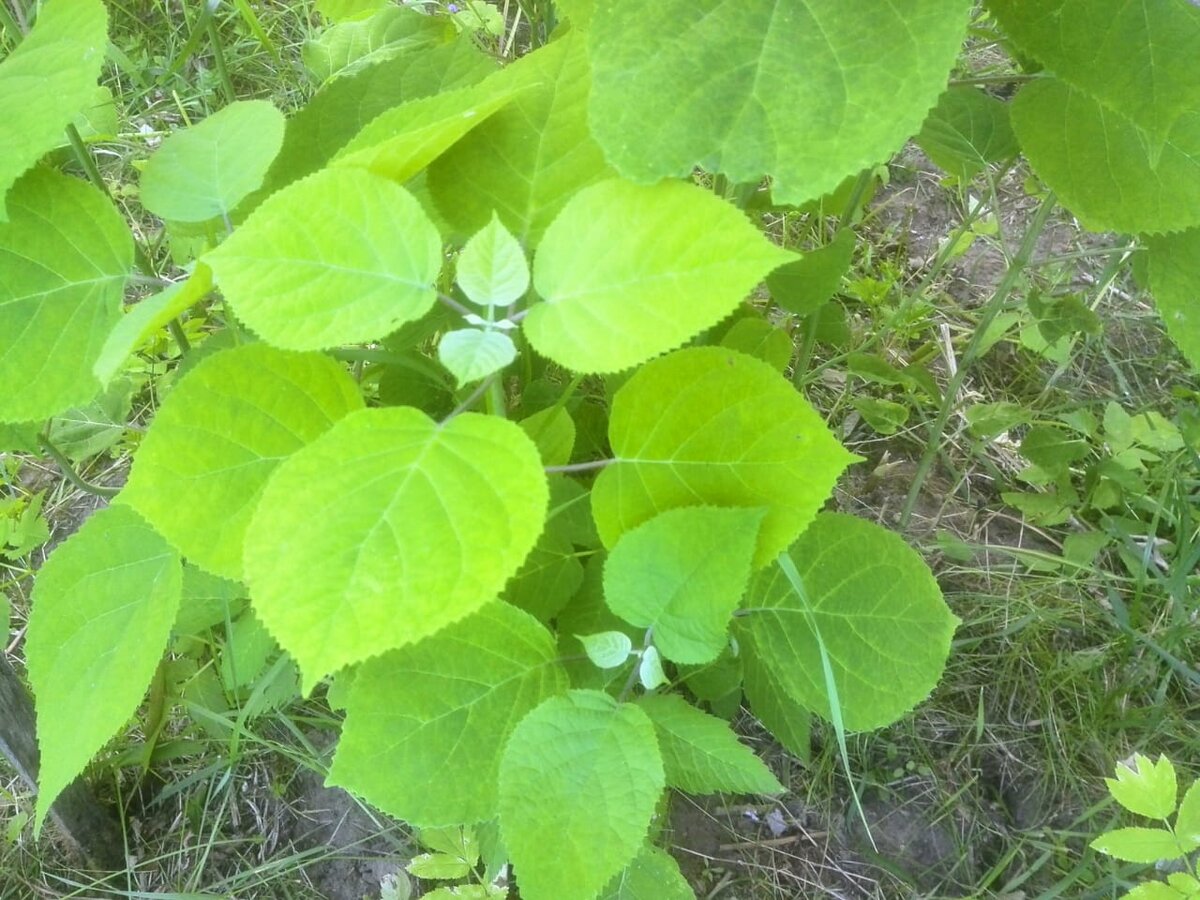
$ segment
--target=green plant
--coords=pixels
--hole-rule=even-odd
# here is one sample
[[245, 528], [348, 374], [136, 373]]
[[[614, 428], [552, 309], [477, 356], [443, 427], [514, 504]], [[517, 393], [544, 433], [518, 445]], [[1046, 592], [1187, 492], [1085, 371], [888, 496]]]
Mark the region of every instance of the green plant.
[[[1106, 832], [1090, 843], [1094, 849], [1120, 860], [1133, 863], [1152, 864], [1179, 860], [1183, 869], [1168, 874], [1165, 882], [1149, 881], [1138, 885], [1122, 896], [1136, 900], [1181, 900], [1200, 897], [1200, 867], [1190, 858], [1200, 846], [1200, 781], [1193, 782], [1179, 802], [1176, 768], [1164, 755], [1153, 761], [1137, 753], [1130, 762], [1117, 765], [1115, 779], [1106, 779], [1109, 792], [1122, 807], [1138, 815], [1162, 822], [1162, 827], [1125, 827]], [[1168, 821], [1173, 814], [1175, 818], [1174, 824]]]
[[[290, 119], [264, 100], [235, 100], [217, 29], [203, 18], [227, 104], [167, 138], [144, 165], [138, 194], [185, 273], [171, 281], [114, 207], [74, 122], [94, 91], [105, 41], [104, 7], [95, 0], [54, 0], [0, 68], [0, 120], [15, 124], [0, 161], [0, 186], [6, 188], [0, 330], [23, 336], [0, 353], [0, 426], [5, 448], [50, 453], [65, 466], [63, 414], [97, 402], [126, 377], [108, 418], [128, 416], [134, 390], [159, 402], [120, 494], [52, 555], [37, 577], [25, 653], [37, 701], [43, 764], [36, 819], [135, 711], [151, 681], [200, 683], [186, 662], [175, 680], [159, 668], [170, 639], [225, 625], [227, 645], [195, 707], [212, 710], [218, 691], [249, 715], [295, 690], [321, 690], [347, 717], [329, 779], [422, 829], [474, 826], [479, 845], [453, 868], [510, 859], [525, 898], [691, 896], [673, 860], [652, 844], [664, 791], [773, 793], [782, 786], [722, 719], [742, 698], [785, 746], [805, 756], [811, 713], [831, 723], [845, 759], [845, 731], [879, 728], [908, 712], [938, 681], [956, 622], [924, 562], [898, 537], [862, 519], [821, 511], [841, 473], [854, 461], [785, 375], [794, 358], [788, 331], [745, 300], [765, 278], [775, 315], [804, 319], [798, 382], [854, 247], [849, 225], [874, 181], [873, 169], [918, 130], [961, 179], [1015, 152], [1003, 104], [944, 90], [967, 29], [968, 0], [912, 0], [864, 15], [836, 3], [601, 0], [522, 4], [534, 50], [496, 71], [505, 31], [476, 3], [483, 25], [371, 2], [318, 4], [333, 23], [301, 54], [319, 89]], [[1149, 239], [1150, 275], [1185, 353], [1196, 335], [1180, 305], [1189, 285], [1200, 203], [1190, 204], [1188, 86], [1196, 64], [1182, 42], [1140, 69], [1138, 34], [1109, 69], [1089, 68], [1028, 7], [996, 2], [993, 9], [1014, 40], [1056, 71], [1021, 88], [1013, 130], [1037, 170], [1086, 222], [1138, 232], [1189, 230]], [[1123, 191], [1093, 191], [1055, 148], [1064, 115], [1083, 133], [1115, 127], [1127, 158], [1113, 169]], [[866, 353], [848, 361], [857, 376], [931, 397], [940, 407], [914, 490], [920, 487], [978, 345], [974, 341], [946, 390]], [[804, 257], [767, 239], [748, 209], [839, 219]], [[980, 336], [1016, 287], [1053, 201], [1046, 199], [980, 325]], [[66, 131], [91, 184], [36, 164]], [[1109, 71], [1164, 73], [1147, 116]], [[135, 360], [169, 330], [181, 362], [167, 375]], [[1163, 33], [1200, 34], [1200, 19], [1185, 5], [1163, 9]], [[906, 409], [859, 400], [864, 415], [889, 428]], [[121, 309], [133, 266], [157, 292]], [[1113, 0], [1082, 17], [1088, 29], [1105, 28]]]

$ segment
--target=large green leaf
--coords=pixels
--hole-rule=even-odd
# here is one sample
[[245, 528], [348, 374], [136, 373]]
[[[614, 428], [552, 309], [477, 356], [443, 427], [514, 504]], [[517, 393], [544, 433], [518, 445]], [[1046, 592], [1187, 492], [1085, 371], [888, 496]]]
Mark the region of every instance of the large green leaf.
[[753, 653], [743, 652], [739, 658], [742, 666], [742, 687], [745, 699], [753, 713], [780, 744], [806, 764], [812, 756], [811, 737], [812, 714], [783, 689], [770, 667], [756, 657]]
[[856, 242], [854, 231], [844, 227], [829, 244], [807, 252], [799, 259], [780, 267], [766, 277], [766, 283], [772, 298], [781, 308], [800, 316], [808, 316], [814, 314], [833, 297], [851, 266]]
[[401, 407], [354, 412], [281, 465], [268, 482], [246, 539], [246, 572], [258, 615], [301, 667], [306, 692], [323, 674], [431, 635], [493, 600], [533, 547], [546, 515], [548, 488], [536, 447], [515, 424], [499, 418], [466, 413], [440, 425], [414, 408]]
[[257, 343], [213, 354], [200, 362], [166, 398], [141, 443], [122, 498], [140, 512], [191, 561], [216, 574], [236, 580], [243, 580], [243, 541], [260, 494], [277, 465], [363, 403], [356, 384], [340, 365], [324, 355], [291, 353]]
[[966, 182], [991, 163], [1015, 157], [1020, 150], [1010, 122], [1007, 104], [977, 88], [959, 85], [946, 91], [925, 121], [916, 141], [938, 167]]
[[228, 216], [239, 202], [261, 186], [272, 161], [281, 148], [285, 125], [284, 116], [269, 102], [260, 100], [236, 101], [204, 119], [197, 125], [177, 131], [167, 138], [147, 163], [140, 177], [140, 198], [146, 209], [165, 219], [184, 222], [205, 222], [215, 217]]
[[592, 691], [574, 691], [545, 701], [519, 723], [505, 747], [500, 766], [499, 801], [501, 828], [526, 900], [561, 900], [593, 897], [635, 857], [643, 843], [666, 779], [652, 723], [642, 711], [631, 704], [619, 704], [608, 695]]
[[824, 644], [846, 729], [869, 730], [892, 723], [928, 695], [941, 676], [957, 619], [951, 614], [927, 565], [900, 537], [870, 522], [843, 514], [820, 514], [788, 552], [800, 576], [801, 584], [793, 584], [778, 565], [762, 571], [751, 584], [745, 604], [748, 614], [737, 623], [758, 661], [767, 666], [779, 685], [801, 704], [828, 719], [831, 712], [820, 644]]
[[676, 694], [653, 694], [644, 697], [637, 703], [655, 725], [668, 785], [695, 794], [709, 794], [721, 792], [770, 794], [782, 792], [784, 788], [754, 752], [739, 741], [727, 722], [703, 712]]
[[1151, 238], [1148, 242], [1150, 288], [1168, 333], [1195, 371], [1200, 372], [1200, 227], [1186, 232]]
[[430, 168], [429, 187], [441, 214], [465, 236], [480, 230], [496, 211], [506, 226], [529, 247], [536, 246], [548, 225], [575, 192], [613, 174], [587, 128], [587, 100], [591, 74], [582, 37], [569, 34], [515, 62], [495, 78], [496, 89], [520, 91], [513, 102], [436, 161]]
[[653, 629], [655, 645], [666, 659], [681, 663], [702, 663], [716, 659], [728, 642], [728, 628], [749, 579], [759, 529], [766, 511], [762, 507], [731, 508], [695, 506], [667, 510], [622, 535], [610, 553], [604, 571], [605, 600], [613, 611], [636, 627]]
[[0, 65], [0, 223], [14, 213], [10, 205], [6, 214], [4, 196], [16, 180], [43, 155], [62, 143], [64, 129], [93, 101], [107, 43], [107, 12], [100, 0], [58, 0], [43, 7], [31, 32]]
[[518, 572], [507, 584], [502, 597], [508, 602], [523, 609], [542, 621], [549, 622], [565, 607], [581, 586], [584, 576], [584, 570], [574, 546], [560, 528], [551, 526], [546, 529]]
[[646, 845], [632, 862], [603, 889], [598, 900], [695, 900], [695, 894], [680, 870], [678, 863], [665, 851], [657, 847]]
[[319, 82], [336, 76], [343, 77], [364, 67], [403, 55], [416, 55], [452, 40], [455, 33], [453, 27], [446, 19], [423, 14], [417, 10], [389, 5], [368, 18], [346, 22], [332, 26], [314, 40], [307, 42], [302, 51], [304, 63]]
[[1164, 136], [1180, 115], [1200, 109], [1200, 10], [1193, 1], [1133, 2], [1126, 0], [989, 0], [988, 5], [1019, 47], [1039, 60], [1060, 78], [1130, 118], [1154, 134]]
[[593, 515], [605, 545], [612, 547], [621, 535], [665, 510], [698, 504], [767, 508], [752, 565], [763, 566], [796, 539], [824, 504], [841, 472], [856, 458], [841, 447], [815, 411], [784, 377], [765, 362], [723, 348], [705, 347], [682, 350], [643, 366], [613, 397], [609, 440], [617, 460], [598, 475], [592, 494]]
[[512, 93], [470, 87], [409, 101], [383, 113], [361, 130], [335, 157], [334, 165], [362, 168], [399, 183], [407, 181], [467, 134], [507, 104], [512, 98]]
[[413, 196], [393, 182], [356, 168], [324, 170], [293, 184], [265, 200], [238, 230], [205, 259], [237, 315], [268, 342], [292, 350], [313, 350], [376, 339], [425, 314], [436, 300], [435, 282], [442, 262], [441, 241], [437, 230]]
[[41, 766], [35, 823], [39, 828], [56, 797], [135, 713], [164, 652], [180, 601], [182, 574], [181, 559], [167, 543], [127, 506], [113, 506], [93, 514], [79, 531], [53, 553], [42, 568], [35, 584], [25, 654], [37, 708], [37, 727]]
[[1023, 87], [1012, 104], [1013, 125], [1027, 157], [1035, 172], [1059, 195], [1065, 205], [1091, 230], [1159, 233], [1180, 230], [1200, 224], [1200, 108], [1181, 115], [1161, 138], [1155, 138], [1120, 113], [1107, 109], [1087, 95], [1054, 78], [1042, 78]]
[[531, 616], [505, 603], [492, 602], [466, 618], [417, 643], [365, 662], [359, 667], [349, 697], [346, 720], [330, 774], [329, 781], [370, 799], [374, 805], [408, 822], [424, 827], [486, 821], [497, 816], [497, 784], [501, 749], [518, 722], [545, 699], [567, 691], [566, 674], [556, 662], [557, 649], [551, 634]]
[[281, 150], [268, 172], [265, 185], [245, 206], [252, 208], [268, 194], [320, 169], [364, 127], [383, 112], [410, 100], [474, 84], [495, 71], [495, 62], [480, 52], [469, 37], [416, 54], [403, 54], [336, 79], [323, 86], [308, 103], [288, 120]]
[[9, 222], [0, 224], [0, 367], [0, 421], [19, 422], [45, 419], [69, 408], [87, 404], [102, 388], [92, 370], [107, 336], [121, 317], [121, 297], [133, 255], [133, 241], [122, 219], [105, 196], [90, 184], [46, 170], [34, 170], [19, 180], [8, 195]]
[[574, 371], [601, 373], [620, 371], [676, 347], [729, 315], [768, 272], [796, 257], [768, 241], [739, 210], [697, 186], [674, 182], [642, 187], [615, 178], [580, 191], [547, 229], [534, 262], [534, 287], [544, 301], [532, 307], [522, 327], [535, 350]]
[[599, 0], [589, 34], [594, 71], [590, 124], [609, 161], [628, 179], [646, 183], [664, 176], [686, 176], [697, 166], [726, 174], [734, 183], [750, 183], [772, 174], [774, 199], [793, 204], [825, 195], [847, 175], [884, 161], [916, 131], [943, 89], [960, 50], [972, 4], [969, 0], [902, 0], [862, 10], [838, 0], [634, 0]]

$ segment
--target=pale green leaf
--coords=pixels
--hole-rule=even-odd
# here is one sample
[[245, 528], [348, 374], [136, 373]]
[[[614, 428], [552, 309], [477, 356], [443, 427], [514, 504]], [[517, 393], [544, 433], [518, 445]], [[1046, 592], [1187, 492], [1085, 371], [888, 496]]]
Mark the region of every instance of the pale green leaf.
[[576, 29], [586, 29], [594, 12], [596, 0], [558, 0], [555, 4], [556, 14], [561, 18], [567, 18]]
[[769, 665], [765, 664], [752, 652], [743, 652], [741, 656], [743, 677], [742, 686], [746, 701], [754, 714], [781, 745], [803, 762], [808, 763], [812, 756], [811, 735], [812, 713], [784, 691]]
[[1121, 900], [1194, 900], [1194, 894], [1181, 892], [1170, 885], [1160, 882], [1148, 881], [1137, 885], [1121, 896]]
[[1200, 779], [1196, 779], [1186, 792], [1180, 804], [1175, 824], [1176, 833], [1189, 851], [1200, 847]]
[[605, 600], [613, 611], [638, 628], [653, 628], [654, 642], [664, 657], [678, 663], [703, 663], [715, 659], [728, 643], [728, 627], [749, 581], [759, 530], [766, 510], [759, 508], [696, 507], [671, 508], [623, 534], [612, 549], [604, 569]]
[[1090, 845], [1094, 849], [1123, 861], [1148, 864], [1164, 860], [1170, 860], [1186, 855], [1175, 836], [1166, 830], [1158, 828], [1128, 827], [1110, 831], [1093, 840]]
[[40, 571], [34, 589], [25, 652], [29, 675], [36, 699], [38, 739], [41, 763], [35, 823], [39, 830], [53, 801], [136, 711], [165, 650], [180, 601], [182, 570], [180, 558], [134, 511], [125, 506], [111, 506], [92, 515], [77, 533], [55, 550]]
[[769, 669], [780, 686], [800, 704], [829, 720], [832, 716], [819, 643], [824, 643], [840, 703], [842, 718], [848, 730], [870, 730], [892, 723], [926, 697], [941, 677], [957, 620], [948, 610], [936, 581], [922, 559], [897, 535], [873, 523], [847, 515], [828, 513], [820, 514], [788, 552], [802, 580], [803, 596], [777, 565], [764, 570], [752, 581], [745, 603], [748, 615], [738, 620], [743, 647]]
[[363, 404], [355, 382], [341, 366], [324, 355], [284, 352], [259, 343], [217, 353], [202, 360], [165, 399], [140, 445], [122, 498], [140, 512], [190, 560], [216, 574], [236, 580], [243, 580], [243, 542], [259, 496], [272, 473], [282, 461], [328, 429], [336, 421]]
[[668, 785], [695, 794], [711, 794], [720, 792], [770, 794], [782, 792], [784, 788], [755, 753], [739, 741], [727, 722], [703, 712], [675, 694], [658, 694], [642, 697], [637, 703], [655, 725]]
[[842, 229], [830, 244], [805, 253], [800, 259], [782, 266], [767, 276], [766, 282], [772, 298], [783, 309], [801, 316], [811, 315], [832, 298], [851, 266], [856, 239], [852, 229]]
[[450, 826], [424, 827], [419, 829], [418, 838], [422, 846], [473, 863], [478, 862], [480, 857], [480, 842], [475, 833], [475, 829], [470, 825], [455, 824]]
[[618, 667], [626, 662], [632, 650], [632, 641], [627, 634], [617, 631], [606, 631], [589, 635], [576, 635], [590, 661], [600, 668], [607, 669]]
[[589, 123], [610, 161], [626, 178], [647, 183], [664, 176], [688, 176], [696, 166], [725, 174], [732, 183], [756, 183], [765, 175], [772, 175], [775, 200], [794, 205], [834, 189], [844, 177], [885, 160], [915, 133], [943, 90], [959, 53], [973, 4], [967, 0], [911, 0], [871, 6], [869, 14], [840, 0], [658, 0], [601, 0], [588, 35], [594, 71]]
[[472, 865], [464, 860], [445, 854], [437, 854], [425, 853], [414, 857], [406, 867], [407, 871], [414, 876], [425, 879], [446, 880], [463, 878], [471, 872]]
[[661, 655], [655, 646], [649, 646], [642, 651], [638, 669], [638, 681], [646, 691], [653, 691], [669, 683], [670, 679], [666, 675], [662, 663]]
[[[100, 0], [57, 0], [42, 7], [32, 30], [0, 65], [0, 223], [16, 214], [10, 197], [6, 215], [4, 197], [19, 177], [49, 151], [61, 144], [66, 126], [93, 101], [107, 45], [107, 12]], [[9, 333], [0, 326], [0, 333]]]
[[1131, 812], [1154, 819], [1165, 819], [1175, 812], [1177, 803], [1177, 781], [1175, 769], [1170, 760], [1163, 754], [1154, 762], [1141, 754], [1135, 754], [1132, 767], [1124, 762], [1115, 768], [1116, 779], [1105, 779], [1109, 792], [1116, 801]]
[[411, 178], [473, 129], [511, 101], [512, 93], [471, 87], [412, 100], [383, 113], [361, 130], [334, 158], [333, 165], [364, 169], [401, 184]]
[[517, 422], [536, 444], [546, 466], [558, 466], [567, 464], [571, 458], [576, 437], [576, 430], [573, 420], [565, 408], [552, 407], [537, 412]]
[[497, 214], [493, 214], [491, 221], [468, 240], [457, 260], [456, 281], [470, 300], [482, 306], [508, 306], [520, 299], [529, 288], [530, 274], [525, 252], [514, 236], [507, 230]]
[[140, 199], [146, 209], [164, 219], [183, 222], [204, 222], [217, 217], [228, 216], [239, 202], [260, 187], [273, 160], [281, 148], [285, 126], [284, 116], [270, 103], [261, 99], [234, 102], [196, 124], [172, 133], [150, 158], [140, 176]]
[[88, 403], [102, 388], [92, 371], [110, 331], [120, 319], [122, 291], [133, 260], [133, 241], [120, 215], [104, 195], [88, 183], [47, 170], [33, 170], [14, 185], [6, 200], [10, 221], [0, 224], [0, 343], [0, 383], [9, 388], [0, 392], [0, 421], [21, 422], [46, 419], [69, 408]]
[[660, 848], [646, 845], [632, 862], [603, 889], [598, 900], [695, 900], [695, 894], [681, 872], [678, 864], [672, 856]]
[[1160, 233], [1181, 230], [1200, 224], [1200, 109], [1181, 114], [1161, 138], [1155, 138], [1120, 113], [1104, 108], [1096, 100], [1056, 79], [1044, 77], [1023, 87], [1012, 104], [1012, 122], [1030, 165], [1089, 230]]
[[347, 716], [329, 781], [370, 799], [374, 805], [406, 821], [424, 826], [483, 821], [495, 816], [500, 752], [518, 720], [544, 700], [567, 690], [566, 674], [556, 662], [557, 649], [550, 633], [531, 616], [507, 604], [492, 602], [466, 618], [413, 645], [389, 652], [358, 667], [347, 705]]
[[414, 55], [453, 40], [455, 31], [447, 20], [395, 5], [387, 5], [368, 18], [353, 20], [334, 25], [315, 39], [307, 42], [302, 49], [303, 61], [317, 81], [324, 81], [336, 75], [343, 77], [364, 67], [383, 62], [401, 55]]
[[481, 52], [468, 37], [415, 54], [403, 54], [334, 80], [323, 86], [310, 101], [288, 120], [282, 148], [269, 170], [264, 187], [244, 205], [248, 211], [270, 193], [320, 169], [363, 128], [382, 113], [404, 102], [474, 84], [496, 70], [495, 62]]
[[476, 328], [466, 328], [448, 332], [441, 338], [438, 347], [438, 359], [455, 377], [460, 385], [471, 383], [498, 372], [513, 362], [518, 354], [511, 338], [501, 331]]
[[366, 409], [349, 415], [281, 465], [267, 483], [246, 539], [246, 572], [258, 615], [302, 669], [306, 693], [324, 674], [435, 633], [493, 600], [533, 547], [545, 517], [549, 490], [535, 446], [516, 425], [504, 419], [467, 413], [440, 425], [414, 408]]
[[644, 634], [626, 623], [613, 613], [604, 601], [602, 583], [603, 554], [598, 553], [590, 558], [583, 569], [579, 586], [575, 593], [555, 617], [556, 629], [559, 636], [559, 653], [573, 687], [603, 690], [609, 689], [620, 690], [638, 661], [634, 655], [623, 666], [612, 669], [599, 669], [587, 659], [582, 643], [577, 636], [607, 631], [621, 631], [639, 645], [644, 641]]
[[379, 338], [428, 312], [437, 297], [434, 285], [442, 263], [441, 240], [437, 230], [412, 195], [389, 180], [350, 167], [322, 171], [293, 184], [266, 199], [234, 234], [204, 258], [238, 317], [268, 342], [292, 350], [314, 350]]
[[1006, 34], [1060, 78], [1095, 97], [1099, 102], [1137, 121], [1153, 133], [1164, 135], [1179, 116], [1200, 109], [1200, 7], [1188, 2], [1129, 2], [1125, 0], [989, 0], [988, 6], [1004, 26]]
[[840, 473], [856, 458], [839, 445], [817, 413], [783, 377], [764, 362], [726, 349], [706, 347], [679, 351], [641, 367], [613, 397], [609, 440], [617, 461], [600, 472], [592, 492], [593, 515], [605, 545], [611, 547], [622, 534], [667, 509], [700, 504], [767, 508], [752, 565], [762, 567], [793, 542], [826, 501]]
[[1021, 151], [1010, 122], [1007, 104], [977, 88], [965, 85], [948, 89], [930, 113], [917, 137], [917, 142], [936, 165], [963, 181], [967, 181], [991, 163], [1013, 158]]
[[212, 273], [206, 264], [198, 263], [189, 277], [139, 301], [128, 309], [109, 334], [93, 367], [93, 374], [105, 385], [115, 376], [130, 356], [155, 333], [166, 326], [170, 321], [206, 296], [212, 288]]
[[1186, 872], [1171, 872], [1167, 877], [1168, 884], [1189, 900], [1195, 900], [1200, 897], [1200, 879]]
[[194, 565], [185, 564], [183, 571], [181, 600], [179, 610], [172, 630], [178, 635], [196, 635], [213, 626], [222, 625], [238, 617], [245, 605], [246, 592], [244, 586], [237, 582], [214, 575]]
[[494, 79], [494, 89], [520, 91], [512, 102], [432, 164], [429, 171], [429, 188], [441, 214], [465, 236], [477, 232], [496, 214], [527, 248], [535, 247], [549, 224], [572, 196], [581, 189], [614, 174], [588, 131], [587, 110], [590, 70], [582, 36], [569, 33], [513, 63]]
[[768, 272], [795, 257], [770, 242], [736, 208], [697, 186], [674, 182], [642, 187], [616, 179], [588, 187], [573, 197], [545, 233], [534, 262], [534, 287], [543, 301], [532, 307], [522, 326], [530, 343], [539, 353], [574, 371], [594, 373], [616, 372], [673, 349], [730, 314]]
[[1155, 302], [1170, 337], [1196, 372], [1200, 372], [1200, 303], [1196, 289], [1200, 282], [1200, 227], [1172, 235], [1152, 237], [1147, 241], [1150, 285]]
[[114, 381], [90, 403], [85, 406], [65, 411], [50, 421], [48, 431], [49, 442], [70, 460], [77, 463], [110, 449], [118, 443], [124, 435], [132, 404], [134, 386], [130, 379], [122, 378]]
[[592, 897], [634, 859], [643, 843], [666, 780], [653, 726], [642, 710], [595, 691], [576, 691], [545, 701], [519, 723], [505, 747], [501, 761], [499, 798], [501, 830], [520, 880], [524, 900], [562, 900], [569, 897]]
[[317, 0], [316, 9], [321, 15], [334, 22], [339, 22], [367, 17], [388, 5], [388, 0]]
[[721, 339], [720, 345], [763, 360], [781, 373], [786, 372], [794, 351], [792, 336], [786, 331], [759, 317], [751, 316], [738, 320]]

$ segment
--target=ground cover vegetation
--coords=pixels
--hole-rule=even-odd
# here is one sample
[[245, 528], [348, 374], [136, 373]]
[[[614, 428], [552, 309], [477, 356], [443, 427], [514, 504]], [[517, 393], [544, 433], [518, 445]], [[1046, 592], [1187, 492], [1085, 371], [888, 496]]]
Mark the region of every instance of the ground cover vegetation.
[[[36, 795], [13, 776], [1, 797], [0, 896], [685, 898], [831, 896], [1194, 897], [1196, 788], [1179, 800], [1175, 767], [1192, 773], [1197, 743], [1196, 599], [1200, 333], [1200, 9], [1190, 2], [910, 0], [860, 11], [837, 2], [634, 0], [189, 5], [55, 0], [0, 5], [0, 424], [4, 650], [35, 696], [41, 763]], [[113, 874], [63, 862], [47, 816], [54, 799], [82, 773], [118, 811], [128, 865]]]

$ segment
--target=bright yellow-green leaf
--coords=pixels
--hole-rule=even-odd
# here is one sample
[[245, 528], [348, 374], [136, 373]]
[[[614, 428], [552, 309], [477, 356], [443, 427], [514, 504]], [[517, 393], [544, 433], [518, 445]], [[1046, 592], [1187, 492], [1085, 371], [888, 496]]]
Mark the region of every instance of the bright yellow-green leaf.
[[1133, 765], [1119, 764], [1115, 769], [1116, 779], [1105, 779], [1110, 793], [1122, 806], [1134, 813], [1154, 819], [1166, 819], [1175, 812], [1177, 803], [1177, 780], [1174, 766], [1168, 758], [1161, 754], [1155, 762], [1141, 754], [1135, 754]]
[[38, 829], [56, 797], [135, 713], [165, 650], [180, 602], [182, 571], [180, 556], [129, 507], [113, 506], [93, 514], [81, 528], [51, 555], [37, 576], [25, 649], [30, 680], [36, 697], [38, 741], [41, 757], [36, 822]]
[[673, 182], [644, 187], [611, 179], [581, 191], [567, 205], [545, 233], [534, 262], [534, 287], [543, 301], [532, 307], [522, 326], [533, 348], [575, 372], [616, 373], [676, 347], [730, 314], [768, 272], [796, 257], [768, 241], [736, 208], [697, 186]]
[[282, 461], [327, 430], [337, 420], [363, 405], [356, 383], [340, 365], [324, 355], [284, 352], [258, 343], [210, 355], [189, 372], [164, 401], [142, 441], [122, 498], [140, 512], [191, 561], [222, 577], [243, 580], [243, 541], [259, 497], [271, 473]]
[[545, 517], [549, 490], [535, 446], [515, 424], [499, 418], [466, 413], [440, 425], [414, 408], [366, 409], [349, 415], [280, 465], [268, 482], [246, 538], [245, 567], [255, 606], [261, 619], [301, 667], [306, 693], [319, 678], [337, 669], [433, 634], [493, 600], [533, 547]]
[[417, 201], [399, 185], [356, 168], [337, 168], [318, 172], [276, 193], [263, 202], [234, 234], [205, 258], [236, 314], [270, 344], [292, 350], [313, 350], [381, 338], [404, 323], [422, 317], [435, 303], [435, 283], [442, 261], [440, 236]]
[[557, 663], [557, 649], [549, 631], [529, 615], [506, 603], [492, 602], [466, 618], [410, 646], [388, 652], [359, 666], [347, 704], [347, 716], [329, 781], [371, 799], [373, 804], [405, 821], [425, 827], [489, 820], [496, 815], [496, 792], [501, 750], [519, 719], [544, 700], [567, 690], [566, 674]]
[[665, 510], [698, 504], [767, 508], [752, 565], [762, 567], [793, 542], [824, 504], [841, 472], [856, 458], [841, 447], [815, 411], [786, 379], [764, 362], [723, 348], [703, 347], [681, 350], [641, 367], [614, 396], [609, 429], [610, 442], [617, 460], [599, 474], [592, 492], [593, 515], [605, 546], [613, 547], [621, 535]]
[[284, 116], [269, 101], [247, 100], [230, 104], [193, 126], [175, 132], [168, 137], [149, 160], [140, 178], [140, 198], [145, 208], [164, 219], [182, 222], [204, 222], [217, 217], [228, 216], [239, 202], [261, 185], [272, 162], [282, 146], [285, 124]]
[[657, 847], [646, 845], [629, 865], [607, 885], [600, 895], [599, 900], [695, 900], [695, 895], [674, 858], [667, 852]]
[[62, 143], [64, 128], [93, 101], [107, 43], [107, 14], [104, 4], [96, 0], [57, 0], [42, 7], [31, 32], [0, 65], [0, 223], [15, 213], [10, 206], [7, 210], [2, 199], [17, 179], [44, 154]]
[[644, 840], [666, 780], [653, 726], [645, 714], [633, 704], [619, 704], [609, 696], [595, 691], [572, 691], [565, 696], [548, 699], [521, 720], [504, 749], [500, 770], [499, 807], [502, 834], [519, 877], [524, 900], [558, 900], [593, 897], [636, 856]]
[[465, 328], [447, 332], [442, 337], [438, 346], [438, 360], [453, 374], [460, 385], [468, 384], [498, 372], [513, 362], [518, 352], [511, 338], [501, 331], [476, 328]]
[[120, 215], [104, 195], [86, 182], [40, 168], [21, 178], [7, 196], [10, 221], [0, 225], [0, 366], [0, 421], [19, 422], [47, 419], [67, 409], [87, 404], [102, 388], [93, 371], [109, 332], [121, 318], [121, 297], [133, 255], [132, 238]]
[[1162, 828], [1128, 827], [1113, 830], [1092, 841], [1090, 846], [1098, 851], [1124, 861], [1147, 864], [1174, 859], [1185, 856], [1185, 852], [1174, 835]]

